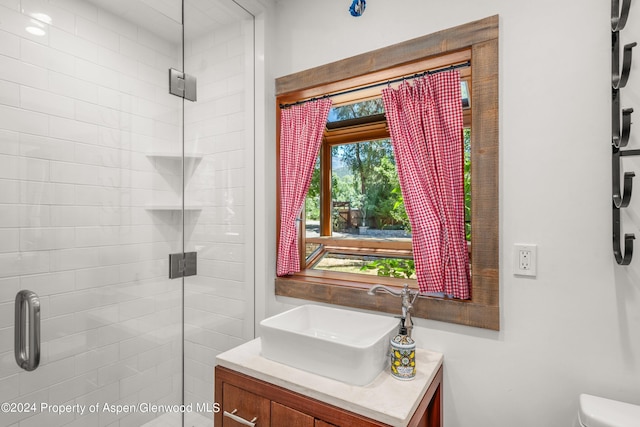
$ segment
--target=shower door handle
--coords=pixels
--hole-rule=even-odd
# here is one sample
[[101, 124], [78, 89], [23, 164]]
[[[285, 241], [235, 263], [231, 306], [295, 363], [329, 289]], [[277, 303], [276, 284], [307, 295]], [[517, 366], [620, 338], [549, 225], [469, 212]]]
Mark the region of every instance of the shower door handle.
[[15, 360], [20, 367], [28, 371], [33, 371], [38, 367], [40, 359], [40, 302], [38, 296], [34, 292], [27, 290], [22, 290], [16, 295], [15, 304], [14, 350]]

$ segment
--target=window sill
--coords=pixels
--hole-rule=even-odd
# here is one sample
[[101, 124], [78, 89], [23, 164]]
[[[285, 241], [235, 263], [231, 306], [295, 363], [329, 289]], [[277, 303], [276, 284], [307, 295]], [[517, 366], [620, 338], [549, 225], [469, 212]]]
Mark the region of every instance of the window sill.
[[[396, 314], [400, 314], [400, 302], [398, 298], [385, 293], [379, 293], [373, 296], [367, 294], [367, 290], [375, 283], [382, 283], [386, 285], [401, 287], [407, 280], [371, 276], [368, 282], [344, 280], [343, 275], [324, 272], [312, 275], [301, 273], [284, 277], [275, 277], [275, 295], [374, 311]], [[499, 308], [497, 302], [483, 301], [482, 295], [474, 295], [473, 300], [459, 300], [445, 297], [427, 296], [421, 295], [415, 300], [413, 317], [459, 324], [494, 330], [499, 330]], [[482, 286], [474, 286], [474, 290], [480, 291]]]

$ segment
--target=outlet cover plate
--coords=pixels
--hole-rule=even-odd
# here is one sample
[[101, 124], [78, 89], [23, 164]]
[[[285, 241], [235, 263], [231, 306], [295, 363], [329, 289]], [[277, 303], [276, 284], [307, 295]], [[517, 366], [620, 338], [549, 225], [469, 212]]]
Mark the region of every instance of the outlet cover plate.
[[537, 275], [537, 245], [533, 244], [514, 244], [514, 275], [534, 277]]

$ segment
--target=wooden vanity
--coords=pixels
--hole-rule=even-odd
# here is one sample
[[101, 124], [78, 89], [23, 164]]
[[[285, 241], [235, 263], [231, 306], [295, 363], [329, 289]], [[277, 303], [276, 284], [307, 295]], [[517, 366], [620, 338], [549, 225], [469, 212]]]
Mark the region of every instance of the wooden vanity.
[[416, 378], [410, 381], [398, 381], [385, 371], [367, 386], [354, 386], [283, 365], [260, 356], [260, 339], [256, 339], [219, 355], [215, 372], [215, 392], [214, 401], [220, 405], [220, 411], [215, 414], [215, 426], [240, 426], [281, 427], [298, 426], [302, 427], [353, 426], [418, 426], [431, 427], [442, 426], [442, 354], [421, 349], [417, 350], [416, 358], [418, 370]]

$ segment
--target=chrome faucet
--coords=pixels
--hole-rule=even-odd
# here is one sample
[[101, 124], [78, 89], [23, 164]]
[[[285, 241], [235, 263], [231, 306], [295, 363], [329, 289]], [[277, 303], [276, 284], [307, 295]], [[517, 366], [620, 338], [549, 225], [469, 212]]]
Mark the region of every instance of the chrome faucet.
[[368, 291], [368, 295], [374, 295], [378, 290], [386, 292], [394, 296], [400, 296], [402, 299], [402, 317], [404, 320], [404, 325], [407, 330], [407, 335], [411, 337], [413, 325], [411, 314], [415, 300], [419, 294], [419, 292], [414, 290], [410, 290], [408, 284], [405, 284], [401, 291], [397, 291], [381, 284], [375, 284]]

